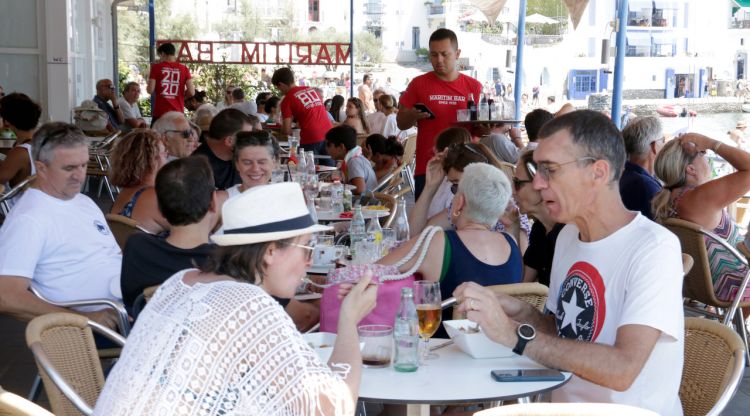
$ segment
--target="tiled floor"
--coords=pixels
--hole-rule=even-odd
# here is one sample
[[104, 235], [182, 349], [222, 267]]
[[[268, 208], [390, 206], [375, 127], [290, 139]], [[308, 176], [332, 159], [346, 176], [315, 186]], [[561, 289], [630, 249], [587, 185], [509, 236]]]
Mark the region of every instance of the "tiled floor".
[[[4, 316], [0, 316], [0, 366], [0, 386], [7, 390], [25, 397], [29, 391], [36, 373], [36, 368], [32, 356], [25, 343], [24, 336], [25, 324]], [[750, 371], [746, 371], [743, 383], [724, 414], [726, 416], [745, 416], [750, 414]], [[49, 407], [43, 394], [38, 404]]]

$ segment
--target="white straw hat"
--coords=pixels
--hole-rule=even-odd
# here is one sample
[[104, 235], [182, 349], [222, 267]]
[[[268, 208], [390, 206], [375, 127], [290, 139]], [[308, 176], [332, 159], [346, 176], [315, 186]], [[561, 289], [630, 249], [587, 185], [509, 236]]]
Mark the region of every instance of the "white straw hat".
[[290, 182], [257, 186], [227, 200], [222, 207], [222, 215], [224, 234], [212, 236], [211, 239], [218, 245], [225, 246], [250, 244], [280, 240], [305, 234], [333, 230], [330, 226], [319, 225], [314, 222], [305, 203], [303, 194], [299, 184]]

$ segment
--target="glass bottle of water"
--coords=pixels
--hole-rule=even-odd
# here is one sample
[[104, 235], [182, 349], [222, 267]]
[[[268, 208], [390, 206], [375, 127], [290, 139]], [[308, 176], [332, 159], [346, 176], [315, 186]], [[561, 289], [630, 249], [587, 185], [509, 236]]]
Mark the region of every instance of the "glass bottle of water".
[[367, 238], [369, 242], [373, 243], [376, 247], [376, 252], [381, 254], [381, 247], [383, 236], [382, 228], [379, 222], [379, 219], [375, 217], [369, 220], [369, 224], [367, 230]]
[[412, 288], [402, 288], [400, 305], [394, 323], [394, 341], [395, 347], [394, 370], [401, 372], [413, 372], [417, 370], [419, 365], [419, 357], [418, 353], [419, 341], [418, 317], [413, 298]]
[[343, 200], [343, 193], [344, 187], [339, 180], [335, 180], [331, 188], [331, 193], [332, 209], [334, 213], [338, 214], [344, 211]]
[[352, 206], [353, 196], [351, 190], [350, 190], [345, 187], [344, 186], [343, 197], [343, 211], [347, 212], [352, 210]]
[[309, 175], [313, 175], [317, 173], [316, 171], [316, 167], [314, 155], [314, 152], [310, 151], [306, 151], [308, 152], [305, 152], [307, 169], [307, 174]]
[[396, 245], [402, 244], [410, 239], [410, 232], [407, 213], [406, 210], [406, 203], [403, 197], [398, 200], [397, 207], [397, 212], [393, 222], [392, 227], [395, 231], [396, 235]]
[[298, 160], [297, 173], [299, 176], [299, 183], [304, 184], [307, 173], [307, 161], [305, 155], [304, 149], [300, 147], [298, 152], [297, 159]]
[[356, 205], [354, 208], [354, 214], [349, 228], [350, 242], [350, 251], [353, 259], [355, 262], [357, 257], [356, 253], [357, 243], [366, 239], [367, 238], [367, 234], [365, 222], [360, 205]]

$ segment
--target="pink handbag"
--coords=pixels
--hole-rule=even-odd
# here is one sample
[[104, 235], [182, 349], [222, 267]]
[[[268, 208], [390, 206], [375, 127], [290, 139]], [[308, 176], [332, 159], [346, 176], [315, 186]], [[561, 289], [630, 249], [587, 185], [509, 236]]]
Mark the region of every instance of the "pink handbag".
[[[362, 265], [353, 265], [331, 271], [328, 276], [328, 283], [357, 282], [367, 270], [371, 270], [373, 274], [373, 281], [379, 282], [376, 305], [372, 311], [360, 321], [358, 325], [372, 324], [393, 325], [400, 301], [400, 295], [402, 287], [413, 287], [414, 273], [423, 262], [429, 248], [430, 242], [435, 233], [441, 229], [437, 227], [427, 227], [423, 231], [418, 240], [406, 256], [393, 265], [368, 264]], [[323, 290], [320, 309], [320, 331], [336, 333], [340, 310], [341, 302], [338, 298], [339, 285], [337, 284]], [[406, 273], [399, 273], [398, 267], [408, 263], [418, 251], [420, 252], [416, 262]]]

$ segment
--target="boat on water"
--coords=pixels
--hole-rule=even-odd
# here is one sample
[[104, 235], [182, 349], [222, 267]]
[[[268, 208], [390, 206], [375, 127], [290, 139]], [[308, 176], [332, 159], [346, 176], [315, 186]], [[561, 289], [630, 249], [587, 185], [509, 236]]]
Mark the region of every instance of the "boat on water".
[[[664, 117], [693, 117], [697, 116], [697, 112], [681, 106], [668, 104], [657, 108], [656, 111], [658, 114]], [[748, 109], [750, 111], [750, 104]], [[743, 111], [745, 111], [744, 108], [743, 104]]]

